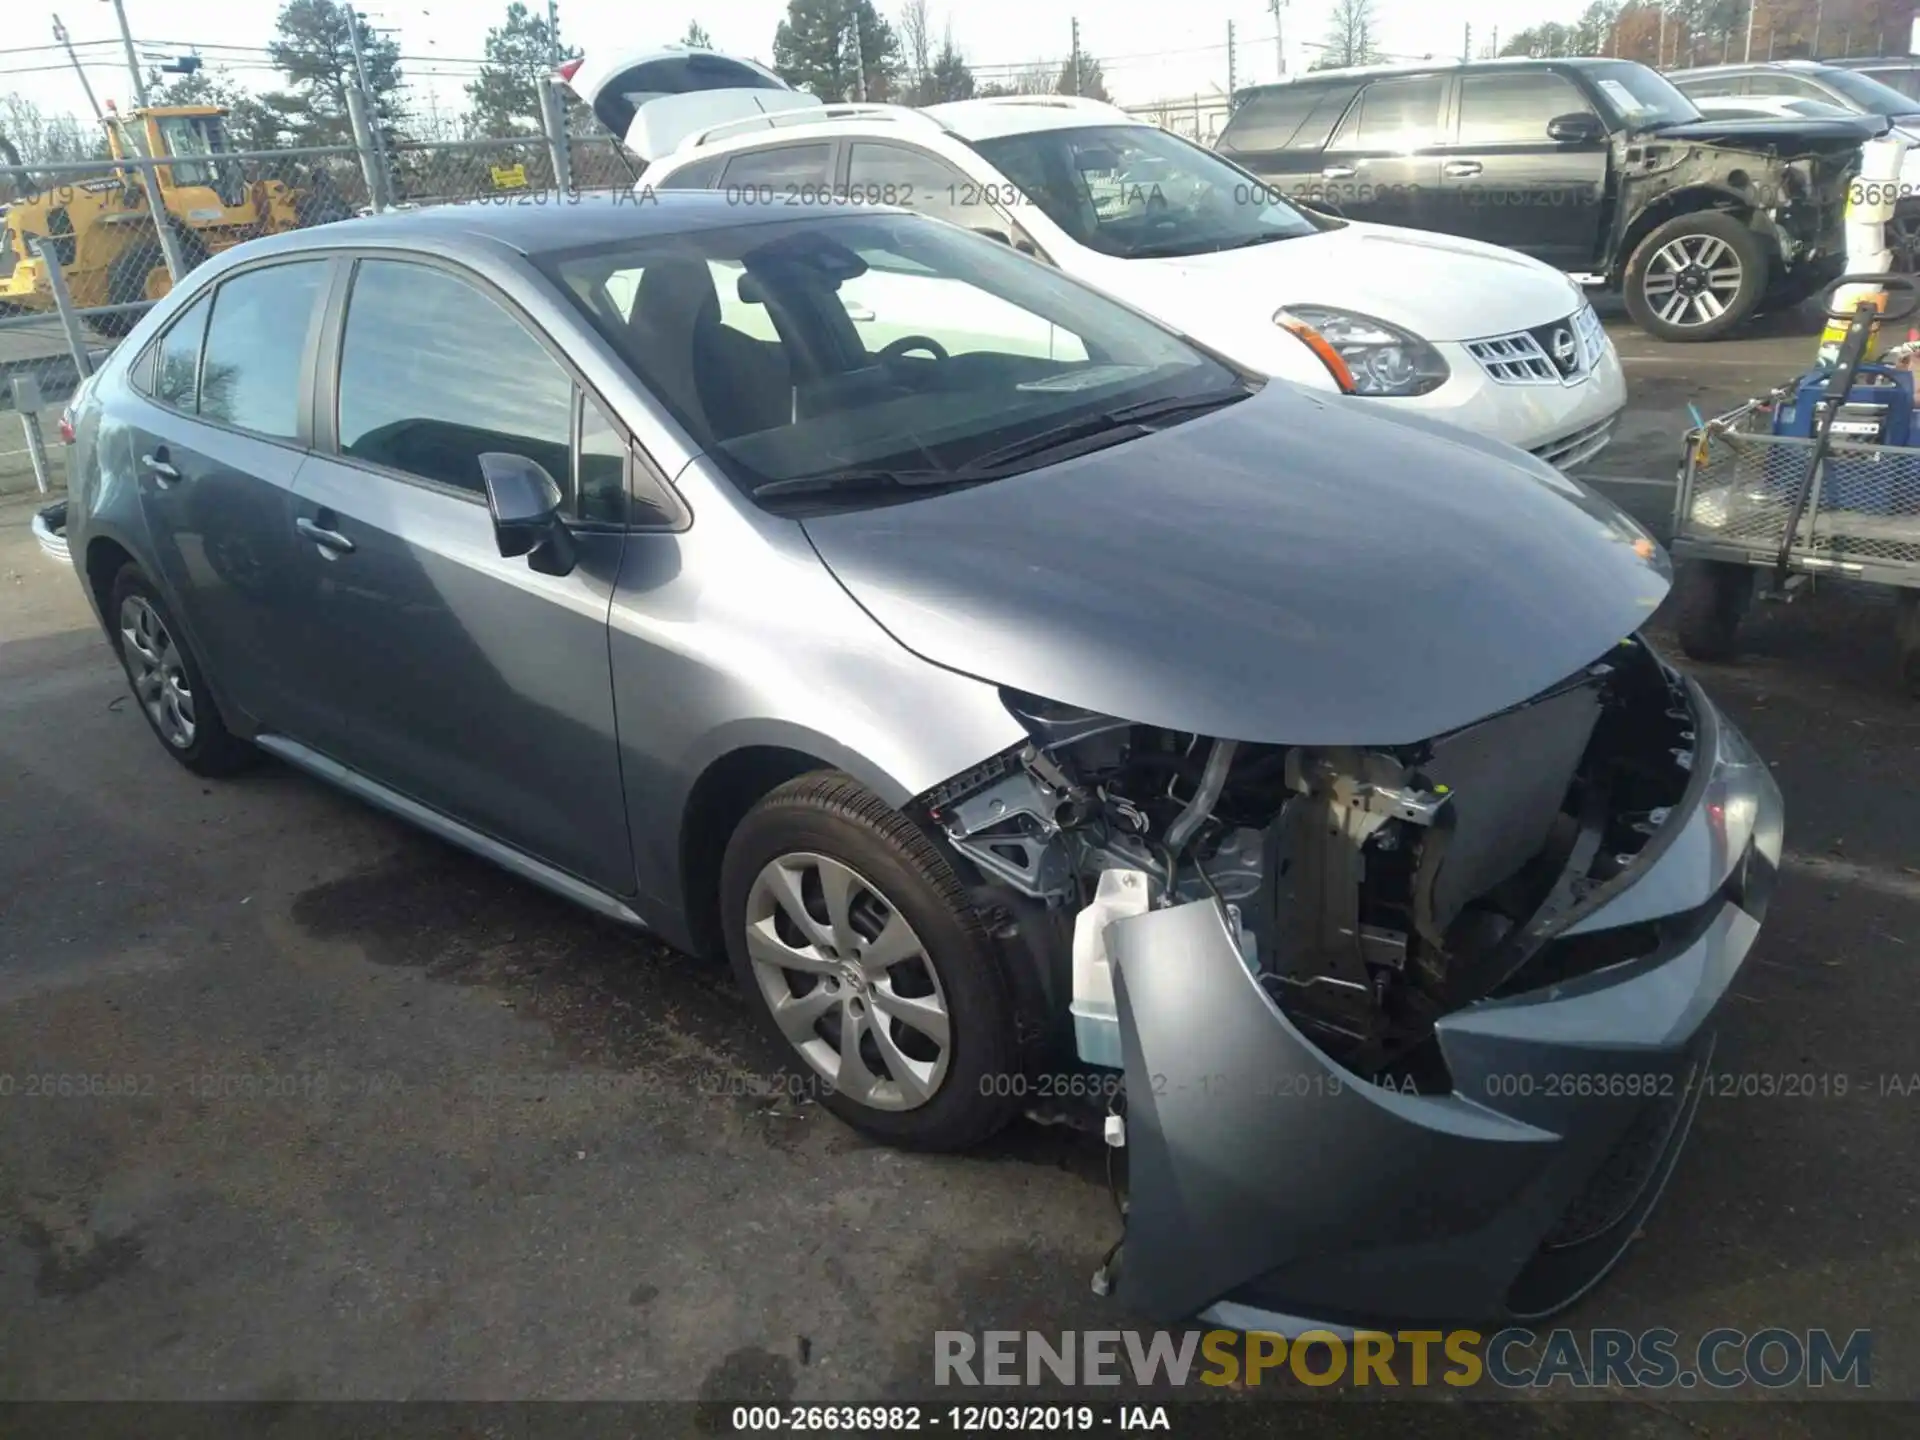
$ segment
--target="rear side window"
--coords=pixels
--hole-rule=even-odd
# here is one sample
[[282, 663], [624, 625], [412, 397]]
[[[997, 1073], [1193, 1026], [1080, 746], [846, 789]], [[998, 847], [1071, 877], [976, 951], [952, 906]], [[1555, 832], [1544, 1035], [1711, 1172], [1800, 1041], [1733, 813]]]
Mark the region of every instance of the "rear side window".
[[1541, 72], [1515, 72], [1462, 76], [1459, 143], [1463, 145], [1550, 144], [1546, 125], [1558, 116], [1591, 110], [1575, 86], [1556, 74]]
[[914, 149], [886, 144], [856, 143], [850, 147], [848, 189], [853, 199], [870, 203], [894, 204], [916, 209], [964, 227], [998, 229], [1005, 226], [995, 211], [978, 197], [982, 187], [972, 183], [956, 169], [936, 157]]
[[1368, 85], [1354, 109], [1348, 114], [1332, 144], [1333, 149], [1403, 150], [1417, 148], [1433, 143], [1446, 82], [1437, 75], [1378, 80]]
[[170, 327], [159, 343], [151, 394], [157, 403], [189, 414], [196, 413], [198, 401], [198, 376], [201, 348], [211, 304], [208, 296], [204, 295], [192, 303]]
[[1253, 93], [1245, 98], [1237, 109], [1220, 137], [1219, 148], [1227, 150], [1277, 150], [1287, 148], [1324, 93], [1318, 86], [1287, 86]]
[[826, 143], [783, 146], [745, 152], [732, 157], [725, 170], [725, 185], [729, 188], [748, 185], [772, 187], [778, 200], [785, 187], [826, 187], [830, 178], [831, 146]]
[[726, 164], [725, 156], [696, 162], [684, 167], [657, 183], [657, 188], [694, 190], [717, 188]]
[[1909, 98], [1920, 98], [1920, 70], [1913, 67], [1898, 67], [1886, 69], [1864, 69], [1859, 72], [1893, 88]]
[[1750, 78], [1744, 75], [1721, 75], [1690, 78], [1675, 81], [1676, 85], [1690, 97], [1721, 97], [1742, 95], [1749, 92]]
[[505, 451], [536, 460], [563, 487], [569, 483], [574, 389], [571, 378], [519, 320], [477, 287], [438, 268], [396, 261], [366, 260], [357, 269], [347, 314], [338, 385], [339, 446], [344, 455], [475, 493], [484, 493], [478, 457], [486, 451]]
[[206, 332], [201, 380], [200, 414], [204, 418], [276, 438], [293, 439], [298, 433], [301, 368], [312, 310], [326, 275], [327, 262], [316, 260], [277, 265], [245, 273], [223, 283], [215, 294], [212, 316]]

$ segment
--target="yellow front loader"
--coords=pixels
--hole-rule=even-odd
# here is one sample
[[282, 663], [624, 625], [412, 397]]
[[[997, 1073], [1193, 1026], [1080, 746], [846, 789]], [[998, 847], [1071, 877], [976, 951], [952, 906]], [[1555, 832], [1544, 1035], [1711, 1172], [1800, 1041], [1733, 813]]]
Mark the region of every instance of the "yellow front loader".
[[[84, 309], [159, 299], [171, 286], [138, 167], [126, 165], [91, 179], [35, 184], [22, 169], [8, 167], [18, 197], [0, 216], [0, 313], [51, 310], [53, 302], [43, 261], [30, 245], [34, 238], [50, 239], [76, 307]], [[227, 140], [222, 107], [154, 106], [104, 118], [111, 161], [138, 155], [128, 131], [137, 125], [144, 134], [146, 152], [163, 162], [156, 167], [158, 186], [185, 265], [189, 270], [210, 255], [253, 237], [345, 217], [350, 212], [319, 168], [303, 186], [279, 178], [250, 180]], [[88, 318], [94, 329], [111, 334], [128, 330], [142, 312], [126, 310]]]

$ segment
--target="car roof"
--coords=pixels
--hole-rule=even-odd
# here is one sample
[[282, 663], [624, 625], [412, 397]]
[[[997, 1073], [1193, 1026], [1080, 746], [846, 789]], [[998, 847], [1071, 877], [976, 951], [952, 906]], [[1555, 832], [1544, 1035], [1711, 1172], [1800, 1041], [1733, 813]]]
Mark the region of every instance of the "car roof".
[[1769, 72], [1792, 72], [1815, 74], [1839, 68], [1827, 62], [1804, 59], [1785, 59], [1772, 61], [1739, 62], [1677, 70], [1666, 73], [1669, 81], [1686, 78]]
[[1077, 96], [1037, 95], [989, 97], [941, 103], [927, 107], [924, 111], [963, 139], [976, 140], [1054, 129], [1082, 127], [1092, 124], [1111, 125], [1149, 125], [1146, 121], [1108, 103]]
[[1632, 63], [1617, 57], [1520, 57], [1516, 56], [1464, 61], [1439, 58], [1421, 62], [1403, 62], [1313, 70], [1284, 80], [1242, 87], [1235, 93], [1237, 98], [1269, 93], [1293, 87], [1307, 87], [1323, 82], [1470, 70], [1480, 72], [1510, 70], [1584, 68]]
[[869, 214], [885, 207], [839, 203], [768, 207], [740, 206], [722, 191], [655, 191], [644, 189], [640, 192], [608, 191], [558, 197], [549, 192], [536, 192], [515, 203], [444, 204], [415, 210], [397, 210], [284, 233], [252, 242], [247, 253], [387, 245], [444, 250], [508, 248], [529, 257], [617, 240], [686, 233], [823, 214]]

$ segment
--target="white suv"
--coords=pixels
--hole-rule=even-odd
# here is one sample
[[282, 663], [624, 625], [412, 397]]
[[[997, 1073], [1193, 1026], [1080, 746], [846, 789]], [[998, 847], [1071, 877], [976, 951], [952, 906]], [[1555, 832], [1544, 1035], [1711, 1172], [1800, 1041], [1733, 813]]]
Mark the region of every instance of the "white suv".
[[[1581, 291], [1557, 269], [1492, 244], [1352, 221], [1297, 206], [1219, 156], [1104, 103], [1064, 96], [1000, 97], [924, 107], [818, 103], [759, 67], [708, 52], [669, 47], [628, 55], [591, 54], [562, 75], [645, 163], [639, 189], [724, 189], [744, 205], [777, 206], [833, 197], [908, 206], [994, 236], [1091, 284], [1251, 368], [1314, 388], [1362, 396], [1505, 440], [1564, 468], [1589, 460], [1606, 444], [1627, 395], [1617, 353]], [[841, 296], [876, 348], [891, 339], [884, 288], [910, 279], [870, 274], [846, 285]], [[755, 308], [729, 302], [727, 323], [749, 329]], [[1038, 349], [1062, 343], [1039, 327], [1032, 342]]]

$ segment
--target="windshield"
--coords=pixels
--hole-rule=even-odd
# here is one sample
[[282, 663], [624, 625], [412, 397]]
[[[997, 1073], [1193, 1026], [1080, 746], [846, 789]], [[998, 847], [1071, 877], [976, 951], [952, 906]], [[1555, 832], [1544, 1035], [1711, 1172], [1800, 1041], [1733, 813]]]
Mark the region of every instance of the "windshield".
[[1863, 112], [1887, 117], [1911, 116], [1920, 111], [1920, 103], [1889, 86], [1868, 76], [1847, 70], [1835, 69], [1821, 73], [1822, 81], [1844, 96]]
[[1615, 61], [1584, 66], [1584, 72], [1596, 86], [1615, 121], [1635, 130], [1688, 122], [1702, 118], [1692, 101], [1662, 76], [1645, 66], [1632, 61]]
[[[1213, 394], [1243, 384], [1243, 377], [1160, 327], [1002, 244], [915, 214], [836, 215], [646, 237], [540, 259], [541, 266], [730, 479], [749, 492], [769, 482], [879, 470], [948, 474], [1046, 431], [1125, 406]], [[911, 497], [858, 490], [834, 504]]]
[[1144, 124], [1044, 130], [977, 141], [974, 146], [1072, 239], [1101, 253], [1120, 257], [1181, 256], [1308, 236], [1322, 227], [1225, 160], [1166, 131]]

